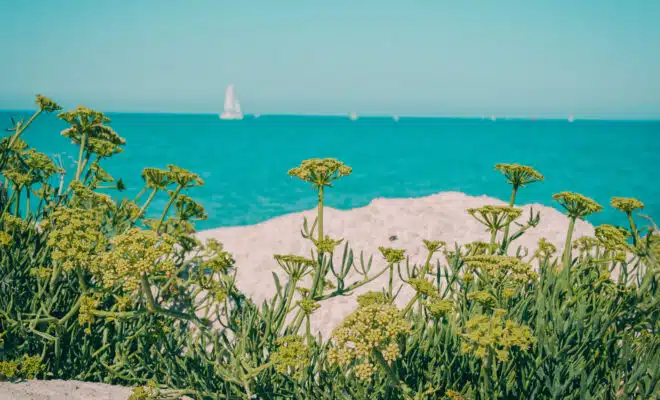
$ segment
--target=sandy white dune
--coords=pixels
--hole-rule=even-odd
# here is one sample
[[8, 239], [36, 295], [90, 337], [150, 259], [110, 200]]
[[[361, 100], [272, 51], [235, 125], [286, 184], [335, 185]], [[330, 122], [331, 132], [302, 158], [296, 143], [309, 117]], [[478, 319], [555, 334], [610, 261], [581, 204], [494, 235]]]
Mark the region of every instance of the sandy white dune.
[[[334, 238], [345, 238], [359, 259], [359, 252], [364, 251], [366, 259], [373, 254], [373, 273], [386, 266], [378, 250], [379, 246], [405, 249], [412, 263], [422, 263], [427, 255], [422, 239], [446, 241], [450, 247], [455, 243], [463, 244], [478, 240], [489, 241], [489, 233], [464, 210], [489, 204], [504, 205], [503, 201], [485, 196], [475, 197], [455, 192], [444, 192], [427, 197], [410, 199], [375, 199], [367, 206], [347, 211], [325, 208], [325, 233]], [[273, 254], [292, 254], [309, 256], [312, 244], [302, 238], [300, 232], [304, 216], [312, 223], [316, 213], [316, 209], [282, 216], [253, 226], [220, 228], [198, 232], [199, 239], [214, 238], [225, 244], [225, 249], [234, 255], [237, 267], [237, 285], [258, 304], [274, 295], [275, 289], [272, 272], [278, 273], [284, 283], [284, 273], [273, 258]], [[0, 383], [0, 399], [69, 400], [97, 399], [102, 400], [126, 400], [130, 394], [130, 388], [72, 381], [31, 381], [19, 384]], [[352, 296], [334, 298], [321, 303], [321, 307], [312, 315], [311, 327], [314, 332], [320, 332], [327, 340], [333, 328], [356, 308], [355, 296], [370, 290], [378, 290], [387, 285], [388, 275], [384, 275], [355, 291]], [[568, 224], [568, 218], [554, 208], [535, 204], [523, 206], [522, 223], [528, 217], [530, 207], [541, 212], [541, 223], [535, 228], [531, 229], [514, 244], [534, 249], [539, 239], [544, 237], [562, 251]], [[594, 228], [588, 222], [578, 221], [575, 228], [574, 238], [594, 234]], [[412, 296], [412, 290], [406, 286], [396, 300], [399, 305], [405, 304]], [[347, 284], [356, 280], [360, 277], [353, 272], [348, 277]], [[445, 263], [443, 253], [436, 253], [432, 263], [439, 259]], [[335, 262], [341, 262], [341, 247], [335, 255]], [[394, 242], [388, 239], [393, 235], [398, 237]], [[395, 283], [401, 282], [395, 275]]]

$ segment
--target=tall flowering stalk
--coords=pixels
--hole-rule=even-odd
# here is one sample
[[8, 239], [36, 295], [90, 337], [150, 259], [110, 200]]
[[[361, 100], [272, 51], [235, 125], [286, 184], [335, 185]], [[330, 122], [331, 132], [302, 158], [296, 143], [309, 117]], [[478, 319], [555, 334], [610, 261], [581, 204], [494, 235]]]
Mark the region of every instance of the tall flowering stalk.
[[604, 208], [603, 207], [591, 199], [580, 194], [569, 192], [563, 192], [552, 195], [553, 199], [557, 201], [566, 211], [569, 218], [569, 225], [565, 245], [563, 259], [564, 267], [568, 269], [570, 276], [570, 268], [572, 261], [571, 252], [572, 236], [576, 220], [577, 218], [583, 219], [584, 217], [600, 211]]
[[288, 174], [310, 183], [317, 192], [318, 196], [318, 241], [324, 240], [323, 229], [323, 217], [324, 191], [325, 187], [332, 187], [332, 182], [340, 178], [351, 174], [352, 169], [337, 159], [331, 158], [320, 159], [316, 158], [303, 161], [300, 166], [289, 170]]
[[[513, 207], [515, 203], [515, 199], [519, 188], [524, 187], [528, 184], [544, 180], [543, 174], [541, 174], [532, 167], [518, 164], [496, 164], [495, 168], [501, 172], [507, 178], [507, 183], [512, 185], [512, 190], [509, 203], [509, 207]], [[504, 227], [503, 245], [507, 242], [509, 231], [509, 224]]]
[[[121, 138], [112, 128], [106, 125], [112, 121], [101, 112], [93, 110], [83, 106], [79, 106], [78, 108], [58, 114], [59, 118], [71, 125], [70, 127], [62, 131], [61, 135], [71, 139], [72, 143], [79, 145], [79, 152], [76, 171], [74, 178], [75, 182], [79, 180], [83, 171], [92, 154], [96, 151], [106, 153], [105, 147], [109, 147], [113, 149], [125, 144], [125, 139]], [[114, 151], [110, 149], [110, 154]]]

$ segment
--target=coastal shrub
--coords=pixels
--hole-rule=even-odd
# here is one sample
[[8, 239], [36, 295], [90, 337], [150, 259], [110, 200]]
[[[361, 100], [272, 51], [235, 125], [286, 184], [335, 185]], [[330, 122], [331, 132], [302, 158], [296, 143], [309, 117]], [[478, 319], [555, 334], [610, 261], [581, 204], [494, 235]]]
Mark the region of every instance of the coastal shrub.
[[[634, 198], [613, 197], [611, 206], [625, 213], [629, 226], [600, 225], [592, 237], [572, 238], [575, 221], [604, 208], [590, 198], [568, 191], [552, 196], [565, 209], [569, 222], [563, 253], [543, 238], [533, 250], [514, 246], [517, 240], [540, 223], [541, 214], [532, 210], [526, 219], [515, 203], [518, 190], [545, 178], [532, 167], [515, 164], [496, 164], [512, 191], [509, 203], [465, 210], [490, 233], [490, 241], [450, 245], [430, 237], [421, 242], [428, 255], [422, 265], [410, 264], [404, 250], [382, 246], [376, 258], [354, 253], [345, 240], [325, 234], [323, 207], [329, 188], [350, 175], [353, 169], [336, 159], [307, 159], [287, 173], [316, 190], [318, 205], [316, 219], [302, 222], [302, 239], [313, 243], [312, 254], [275, 254], [273, 261], [284, 271], [284, 279], [273, 273], [276, 295], [257, 305], [235, 286], [236, 265], [230, 251], [214, 240], [201, 243], [195, 235], [195, 221], [207, 218], [204, 208], [191, 197], [204, 182], [197, 174], [174, 165], [142, 170], [144, 186], [134, 199], [116, 197], [125, 185], [102, 168], [105, 160], [121, 154], [126, 143], [110, 126], [111, 120], [101, 112], [82, 107], [63, 112], [54, 101], [37, 95], [37, 109], [28, 120], [14, 121], [0, 148], [0, 380], [41, 379], [74, 379], [134, 386], [132, 400], [187, 397], [198, 399], [558, 399], [659, 398], [660, 358], [658, 283], [660, 276], [660, 236], [653, 222], [640, 227], [635, 220], [644, 203]], [[41, 114], [54, 113], [70, 126], [62, 132], [79, 151], [74, 175], [70, 176], [50, 158], [27, 145], [27, 129]], [[310, 318], [323, 302], [338, 296], [350, 296], [359, 288], [385, 274], [387, 287], [355, 297], [355, 309], [326, 339], [311, 330]], [[395, 306], [402, 287], [394, 284], [395, 273], [415, 293], [402, 309]], [[163, 210], [151, 209], [157, 195], [168, 199]]]

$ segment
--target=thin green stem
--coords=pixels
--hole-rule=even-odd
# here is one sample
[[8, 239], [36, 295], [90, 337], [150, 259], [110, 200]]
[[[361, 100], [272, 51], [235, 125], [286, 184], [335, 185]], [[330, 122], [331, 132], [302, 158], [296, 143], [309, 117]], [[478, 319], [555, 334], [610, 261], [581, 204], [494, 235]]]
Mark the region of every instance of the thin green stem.
[[13, 144], [16, 138], [20, 137], [20, 136], [31, 124], [41, 113], [43, 111], [40, 109], [33, 114], [29, 120], [18, 129], [16, 131], [9, 141], [9, 146], [10, 148]]
[[156, 231], [158, 234], [160, 231], [160, 229], [163, 223], [172, 204], [183, 188], [183, 186], [179, 185], [173, 194], [170, 198], [162, 214], [157, 226]]
[[319, 241], [323, 240], [324, 236], [323, 235], [323, 217], [324, 195], [324, 187], [320, 186], [318, 190], [318, 239]]
[[421, 297], [419, 293], [417, 293], [408, 303], [404, 309], [403, 308], [402, 314], [405, 316], [409, 310], [410, 310], [417, 300]]
[[[495, 253], [495, 249], [493, 249], [493, 248], [495, 244], [497, 235], [497, 231], [496, 229], [492, 229], [490, 240], [490, 244], [489, 249], [490, 253], [493, 254]], [[507, 227], [508, 229], [508, 224]]]
[[[518, 189], [518, 185], [514, 184], [513, 186], [511, 195], [509, 203], [509, 207], [513, 207], [515, 203], [515, 200]], [[510, 227], [510, 224], [507, 224], [505, 228], [502, 243], [505, 244], [508, 238], [509, 231]]]
[[75, 176], [74, 181], [78, 181], [82, 172], [83, 160], [87, 138], [87, 133], [83, 133], [82, 136], [81, 140], [79, 153], [77, 167]]
[[143, 215], [149, 205], [152, 201], [156, 194], [157, 194], [158, 190], [157, 188], [154, 188], [145, 202], [141, 208], [139, 213], [138, 218]]
[[627, 216], [631, 230], [633, 242], [633, 245], [636, 246], [639, 240], [638, 231], [636, 225], [632, 216], [632, 213], [628, 212], [627, 211]]

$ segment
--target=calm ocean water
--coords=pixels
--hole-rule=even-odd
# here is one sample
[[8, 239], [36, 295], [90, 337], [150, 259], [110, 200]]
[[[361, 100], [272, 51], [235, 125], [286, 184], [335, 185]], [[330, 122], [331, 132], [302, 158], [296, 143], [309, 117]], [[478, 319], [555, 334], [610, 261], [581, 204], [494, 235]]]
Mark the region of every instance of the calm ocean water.
[[[442, 191], [458, 191], [473, 195], [486, 195], [508, 200], [511, 190], [493, 164], [516, 162], [531, 165], [545, 175], [545, 181], [521, 190], [517, 203], [537, 202], [558, 208], [550, 196], [559, 191], [575, 191], [593, 198], [606, 207], [603, 213], [587, 218], [591, 223], [626, 223], [617, 211], [608, 207], [611, 196], [635, 196], [647, 204], [644, 212], [660, 222], [660, 122], [580, 121], [551, 121], [439, 119], [403, 118], [396, 124], [391, 118], [364, 118], [354, 121], [341, 117], [265, 116], [238, 121], [221, 121], [214, 115], [137, 114], [110, 114], [113, 128], [127, 140], [125, 152], [105, 162], [106, 169], [117, 178], [123, 178], [129, 189], [118, 195], [132, 197], [142, 188], [140, 173], [143, 167], [164, 167], [172, 163], [199, 173], [207, 183], [204, 187], [191, 189], [190, 194], [206, 208], [209, 218], [197, 224], [199, 229], [252, 224], [280, 215], [312, 208], [317, 200], [309, 185], [286, 175], [287, 171], [305, 159], [315, 157], [337, 157], [353, 168], [353, 175], [338, 181], [327, 193], [327, 205], [342, 209], [361, 207], [378, 197], [419, 197]], [[50, 114], [41, 118], [23, 135], [29, 144], [48, 154], [60, 153], [71, 171], [77, 149], [58, 133], [67, 126]], [[18, 112], [0, 112], [2, 128], [10, 127], [10, 117]], [[151, 210], [162, 210], [166, 199], [159, 198]]]

